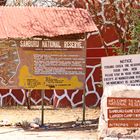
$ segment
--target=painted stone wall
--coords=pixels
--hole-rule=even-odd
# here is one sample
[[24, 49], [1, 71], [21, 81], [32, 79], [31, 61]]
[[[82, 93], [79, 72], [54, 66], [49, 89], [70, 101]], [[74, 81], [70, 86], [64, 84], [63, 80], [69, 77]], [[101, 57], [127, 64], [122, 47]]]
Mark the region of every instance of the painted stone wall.
[[[117, 12], [114, 9], [113, 5], [110, 4], [114, 1], [110, 0], [79, 0], [73, 0], [69, 1], [65, 0], [59, 0], [64, 6], [69, 7], [73, 7], [84, 8], [88, 10], [92, 16], [94, 21], [98, 27], [99, 31], [92, 33], [88, 34], [87, 51], [87, 57], [86, 62], [87, 60], [86, 72], [87, 70], [86, 77], [86, 105], [89, 106], [97, 106], [100, 104], [100, 100], [102, 95], [102, 87], [98, 85], [102, 84], [101, 79], [101, 67], [100, 60], [102, 56], [113, 55], [112, 45], [118, 46], [122, 46], [119, 43], [119, 38], [120, 40], [121, 35], [125, 34], [125, 20], [124, 16], [125, 12], [125, 8], [131, 4], [126, 0], [118, 1], [117, 5], [115, 6], [119, 8], [116, 8]], [[46, 91], [45, 96], [45, 103], [47, 104], [51, 104], [55, 107], [67, 107], [65, 106], [77, 107], [82, 105], [82, 97], [83, 91], [77, 90], [54, 90], [50, 91]], [[2, 90], [1, 88], [0, 93], [0, 105], [17, 105], [15, 104], [24, 105], [26, 104], [26, 94], [29, 95], [25, 90]], [[31, 94], [31, 103], [35, 105], [40, 104], [41, 102], [41, 96], [40, 91], [32, 91]], [[114, 25], [115, 17], [118, 16], [114, 13], [116, 12], [120, 13], [119, 14], [122, 18]], [[128, 0], [133, 2], [133, 4], [138, 5], [139, 5], [139, 0]], [[121, 34], [120, 36], [117, 32], [118, 28]]]

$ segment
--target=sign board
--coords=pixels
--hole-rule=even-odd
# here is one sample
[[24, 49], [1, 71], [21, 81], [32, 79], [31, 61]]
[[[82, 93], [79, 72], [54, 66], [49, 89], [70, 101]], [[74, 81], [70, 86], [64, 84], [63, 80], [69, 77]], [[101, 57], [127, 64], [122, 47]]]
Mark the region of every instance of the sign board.
[[99, 120], [99, 129], [98, 127], [99, 132], [99, 136], [100, 138], [109, 139], [117, 139], [119, 138], [123, 140], [127, 139], [131, 139], [132, 140], [136, 138], [140, 138], [140, 86], [135, 86], [117, 85], [109, 85], [111, 86], [107, 86], [104, 88], [104, 92], [101, 101], [101, 112]]
[[126, 56], [121, 56], [103, 57], [101, 60], [102, 68], [103, 86], [105, 87], [107, 85], [113, 85], [122, 84], [130, 86], [140, 86], [140, 55], [124, 55]]
[[108, 110], [107, 108], [108, 116], [108, 126], [109, 128], [114, 127], [140, 127], [140, 119], [139, 121], [140, 115], [140, 98], [128, 98], [112, 97], [108, 97], [107, 100], [107, 104]]
[[[17, 43], [13, 43], [13, 41], [11, 45], [4, 45], [8, 47], [3, 47], [0, 51], [1, 55], [1, 59], [8, 57], [7, 67], [6, 73], [4, 73], [5, 69], [4, 65], [0, 70], [4, 72], [1, 76], [0, 86], [3, 88], [15, 88], [38, 89], [83, 89], [84, 84], [83, 86], [85, 75], [85, 49], [85, 41], [71, 40], [65, 41], [61, 41], [55, 40], [57, 41], [43, 40], [21, 40], [21, 41]], [[3, 52], [7, 52], [5, 48], [9, 49], [9, 53], [8, 53], [4, 56]], [[13, 73], [12, 77], [10, 74]], [[12, 49], [14, 51], [11, 51], [11, 47]], [[3, 63], [0, 64], [1, 65], [3, 65]]]

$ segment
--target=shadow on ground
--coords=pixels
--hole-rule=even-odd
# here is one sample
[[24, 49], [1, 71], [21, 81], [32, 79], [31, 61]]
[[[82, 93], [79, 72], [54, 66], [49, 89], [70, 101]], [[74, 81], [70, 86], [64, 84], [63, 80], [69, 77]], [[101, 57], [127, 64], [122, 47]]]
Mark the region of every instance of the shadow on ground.
[[84, 121], [74, 121], [66, 122], [60, 123], [62, 122], [56, 123], [52, 123], [44, 124], [44, 125], [39, 127], [38, 129], [34, 128], [22, 128], [26, 131], [75, 131], [88, 130], [92, 130], [90, 129], [95, 130], [98, 128], [98, 123], [99, 119], [97, 118], [98, 119], [87, 120], [83, 122]]

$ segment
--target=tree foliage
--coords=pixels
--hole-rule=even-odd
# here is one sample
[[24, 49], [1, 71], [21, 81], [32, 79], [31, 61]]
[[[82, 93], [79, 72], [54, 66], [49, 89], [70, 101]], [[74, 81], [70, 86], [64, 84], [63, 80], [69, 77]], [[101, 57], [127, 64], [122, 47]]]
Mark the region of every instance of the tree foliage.
[[[126, 23], [125, 23], [126, 28], [125, 33], [126, 31], [125, 35], [120, 37], [120, 43], [124, 44], [122, 45], [124, 46], [119, 48], [115, 47], [115, 52], [119, 55], [136, 54], [140, 53], [140, 9], [136, 7], [129, 7], [127, 10], [127, 14], [125, 16]], [[120, 34], [119, 31], [118, 33]]]

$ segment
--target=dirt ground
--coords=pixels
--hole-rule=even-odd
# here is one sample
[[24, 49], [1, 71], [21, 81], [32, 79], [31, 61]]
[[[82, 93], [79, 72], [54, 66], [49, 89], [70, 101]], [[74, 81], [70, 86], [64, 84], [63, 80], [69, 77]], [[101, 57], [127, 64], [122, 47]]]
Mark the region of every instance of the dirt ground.
[[[29, 121], [29, 122], [33, 121], [34, 118], [41, 118], [41, 106], [37, 106], [39, 107], [31, 107], [31, 110], [29, 110], [25, 107], [6, 107], [0, 108], [0, 120], [7, 120], [13, 123], [24, 121]], [[69, 108], [65, 108], [55, 109], [53, 107], [49, 106], [44, 108], [44, 123], [50, 123], [63, 122], [67, 122], [79, 120], [82, 120], [82, 116], [83, 112], [82, 108], [75, 108], [73, 109]], [[86, 121], [87, 120], [97, 119], [98, 118], [100, 113], [100, 109], [98, 108], [86, 108], [85, 117]]]
[[[84, 128], [78, 127], [80, 126], [70, 129], [66, 129], [68, 128], [53, 130], [47, 131], [48, 133], [26, 132], [17, 131], [19, 136], [21, 135], [25, 137], [23, 138], [28, 137], [25, 139], [30, 139], [31, 135], [35, 138], [37, 139], [38, 136], [43, 134], [44, 135], [47, 137], [52, 137], [53, 140], [56, 139], [58, 139], [58, 135], [59, 136], [61, 140], [86, 140], [97, 140], [97, 123], [94, 128], [94, 125], [91, 125], [91, 127], [89, 127], [85, 126]], [[50, 106], [46, 106], [44, 110], [44, 123], [47, 124], [55, 123], [58, 124], [65, 124], [82, 120], [82, 112], [83, 112], [82, 108], [76, 108], [72, 109], [70, 108], [66, 108], [54, 109], [54, 108]], [[25, 107], [6, 107], [0, 108], [0, 121], [5, 120], [6, 120], [12, 123], [13, 124], [24, 121], [32, 122], [34, 118], [40, 118], [41, 120], [41, 107], [40, 106], [36, 107], [30, 107], [33, 109], [29, 110]], [[85, 119], [94, 121], [97, 120], [100, 114], [100, 109], [98, 108], [86, 108], [86, 113]], [[9, 140], [13, 135], [13, 140], [14, 138], [15, 140], [17, 135], [11, 133], [9, 136], [10, 138], [6, 140]], [[4, 133], [10, 130], [1, 129], [2, 127], [0, 129], [5, 132], [0, 135], [0, 137], [6, 136], [4, 134]], [[29, 135], [28, 133], [29, 133], [31, 134]], [[8, 137], [7, 133], [6, 135]], [[48, 140], [47, 138], [45, 139]]]

